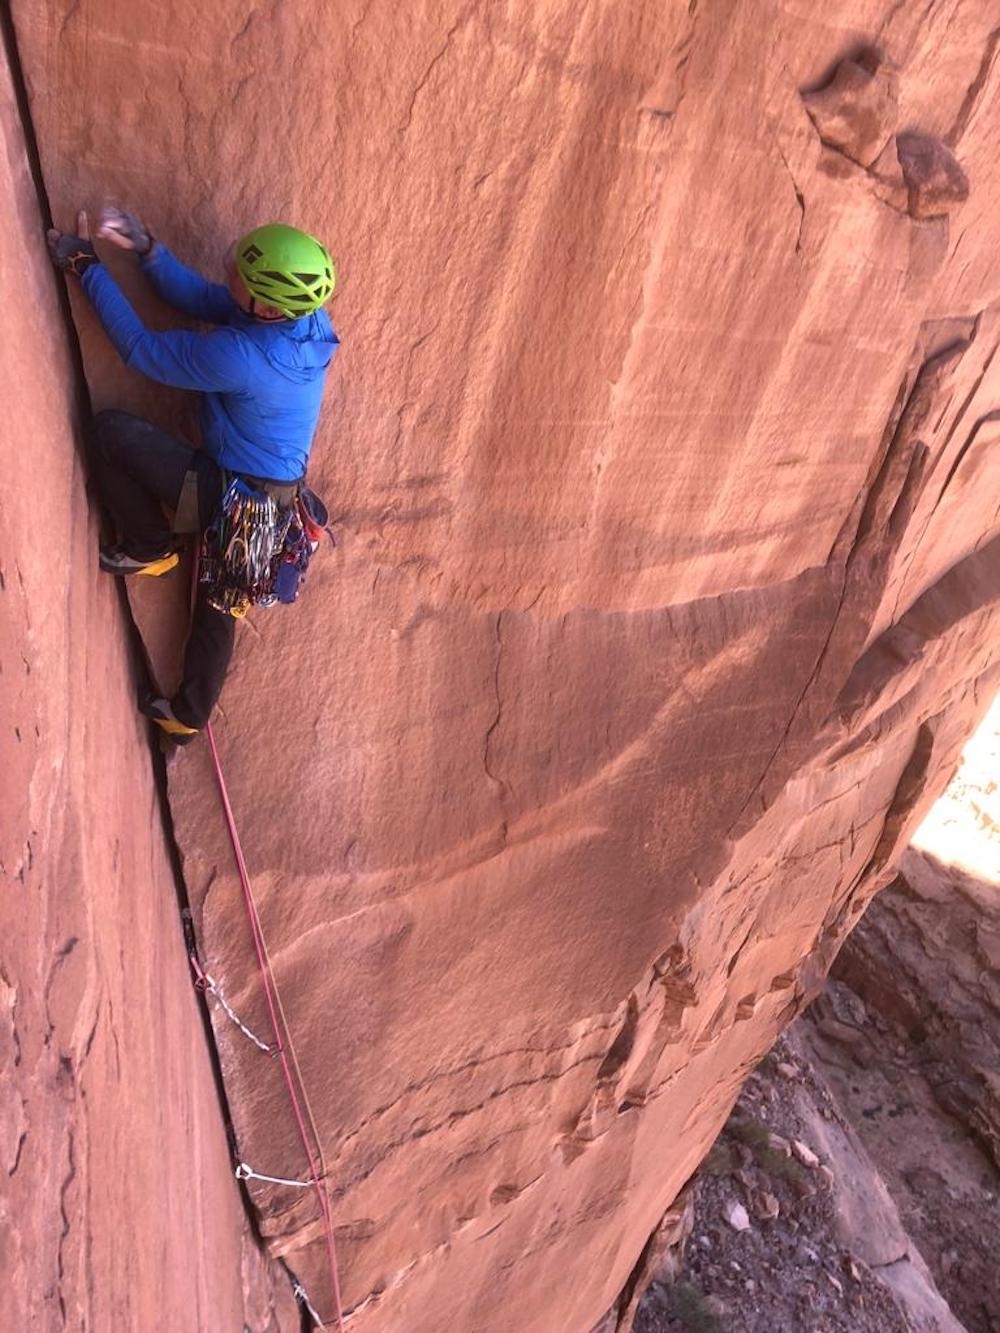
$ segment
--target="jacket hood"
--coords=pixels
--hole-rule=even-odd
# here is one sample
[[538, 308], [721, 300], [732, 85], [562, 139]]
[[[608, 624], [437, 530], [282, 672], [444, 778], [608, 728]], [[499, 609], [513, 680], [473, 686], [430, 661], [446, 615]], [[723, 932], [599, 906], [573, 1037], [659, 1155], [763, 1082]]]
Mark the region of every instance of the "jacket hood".
[[264, 354], [274, 370], [291, 381], [299, 383], [310, 381], [323, 372], [330, 363], [339, 345], [339, 341], [325, 312], [321, 310], [297, 320], [273, 324], [267, 324], [247, 318], [240, 322]]

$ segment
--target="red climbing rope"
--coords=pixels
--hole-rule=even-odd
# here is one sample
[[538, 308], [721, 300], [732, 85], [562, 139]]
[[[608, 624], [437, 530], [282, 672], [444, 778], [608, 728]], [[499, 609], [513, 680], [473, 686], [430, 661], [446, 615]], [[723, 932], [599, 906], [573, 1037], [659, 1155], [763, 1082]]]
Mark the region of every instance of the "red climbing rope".
[[[322, 1216], [337, 1314], [336, 1321], [340, 1333], [345, 1330], [333, 1225], [329, 1202], [324, 1184], [325, 1170], [322, 1166], [322, 1148], [305, 1092], [290, 1033], [271, 968], [262, 928], [253, 895], [251, 882], [226, 785], [212, 728], [209, 722], [206, 729], [219, 791], [242, 888], [276, 1045], [292, 1107], [308, 1163], [310, 1180], [315, 1189]], [[314, 1152], [306, 1122], [307, 1115], [316, 1147]], [[299, 1087], [306, 1104], [305, 1114], [300, 1100]], [[289, 1053], [295, 1066], [296, 1080], [289, 1062]]]

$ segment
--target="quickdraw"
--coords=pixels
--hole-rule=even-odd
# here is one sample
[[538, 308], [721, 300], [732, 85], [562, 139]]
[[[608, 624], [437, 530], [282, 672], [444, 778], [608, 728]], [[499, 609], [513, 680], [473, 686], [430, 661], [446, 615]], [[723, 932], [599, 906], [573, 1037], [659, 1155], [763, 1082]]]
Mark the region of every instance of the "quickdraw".
[[209, 602], [215, 608], [241, 619], [251, 607], [294, 602], [323, 532], [334, 542], [325, 505], [316, 494], [304, 486], [289, 506], [280, 509], [274, 497], [249, 485], [239, 476], [228, 485], [212, 524], [205, 532], [200, 568], [200, 582], [207, 585]]
[[212, 524], [205, 534], [200, 579], [207, 586], [210, 605], [237, 618], [245, 616], [251, 605], [266, 605], [277, 600], [274, 585], [285, 541], [294, 513], [293, 507], [280, 511], [272, 496], [252, 488], [240, 478], [235, 478], [227, 488]]

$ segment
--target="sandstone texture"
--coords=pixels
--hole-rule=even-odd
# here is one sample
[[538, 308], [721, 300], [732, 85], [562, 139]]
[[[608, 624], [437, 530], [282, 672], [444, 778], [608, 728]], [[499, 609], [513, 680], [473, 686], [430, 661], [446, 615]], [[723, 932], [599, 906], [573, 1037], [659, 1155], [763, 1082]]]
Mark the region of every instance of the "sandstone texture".
[[868, 52], [858, 58], [842, 60], [830, 82], [822, 89], [803, 95], [803, 102], [824, 144], [839, 150], [861, 166], [870, 167], [881, 154], [898, 121], [898, 75], [873, 53]]
[[176, 889], [144, 732], [132, 711], [129, 652], [117, 589], [95, 567], [96, 521], [89, 519], [83, 468], [77, 453], [77, 377], [40, 226], [41, 219], [6, 61], [0, 70], [0, 301], [17, 319], [0, 352], [0, 389], [5, 407], [0, 444], [4, 478], [0, 501], [0, 1032], [4, 1092], [0, 1103], [0, 1225], [4, 1281], [2, 1326], [10, 1330], [158, 1330], [185, 1333], [252, 1328], [255, 1333], [289, 1333], [300, 1326], [287, 1280], [266, 1263], [251, 1233], [231, 1170], [219, 1099], [184, 952]]
[[[110, 194], [139, 212], [186, 260], [213, 270], [234, 234], [278, 216], [327, 236], [345, 275], [332, 315], [343, 340], [310, 475], [338, 522], [339, 550], [316, 561], [300, 605], [256, 614], [243, 629], [215, 728], [296, 1053], [321, 1140], [350, 1328], [358, 1333], [583, 1333], [630, 1323], [636, 1264], [728, 1114], [745, 1074], [808, 998], [954, 767], [962, 744], [1000, 683], [1000, 514], [995, 446], [1000, 430], [1000, 165], [996, 158], [998, 0], [945, 0], [919, 8], [878, 0], [693, 0], [689, 3], [388, 4], [139, 7], [112, 0], [13, 0], [13, 15], [45, 181], [59, 222]], [[266, 1010], [204, 741], [171, 763], [171, 804], [204, 959], [245, 1021], [266, 1030]], [[216, 1034], [241, 1157], [260, 1173], [301, 1178], [307, 1169], [277, 1068], [215, 1007]], [[320, 1318], [333, 1321], [331, 1282], [314, 1194], [251, 1180], [262, 1233], [302, 1281]], [[809, 98], [862, 50], [892, 74], [857, 160], [822, 139]], [[118, 364], [85, 302], [73, 301], [92, 398], [190, 429], [190, 402], [142, 383]], [[168, 322], [122, 256], [109, 256], [151, 323]], [[105, 689], [127, 713], [128, 679], [108, 669]], [[902, 136], [917, 133], [942, 148], [922, 158]]]

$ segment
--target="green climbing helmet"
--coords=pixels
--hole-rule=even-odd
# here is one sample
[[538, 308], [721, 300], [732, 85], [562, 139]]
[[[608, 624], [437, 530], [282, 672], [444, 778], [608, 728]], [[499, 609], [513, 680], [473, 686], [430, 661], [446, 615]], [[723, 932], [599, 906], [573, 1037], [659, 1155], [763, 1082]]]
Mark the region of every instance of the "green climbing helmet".
[[336, 269], [329, 253], [319, 240], [305, 232], [287, 225], [278, 223], [260, 226], [247, 233], [236, 245], [235, 258], [237, 270], [252, 296], [276, 308], [293, 319], [315, 311], [333, 296], [337, 280]]

